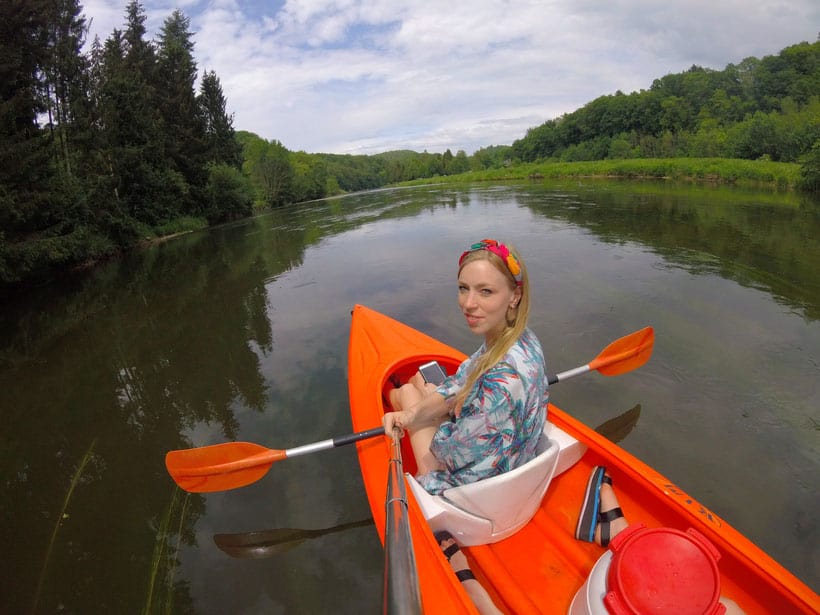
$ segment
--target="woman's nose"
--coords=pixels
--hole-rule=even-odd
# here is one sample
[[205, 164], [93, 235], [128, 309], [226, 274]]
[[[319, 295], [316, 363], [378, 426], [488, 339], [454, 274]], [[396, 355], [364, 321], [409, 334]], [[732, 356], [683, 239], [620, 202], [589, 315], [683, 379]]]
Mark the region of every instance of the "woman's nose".
[[467, 307], [475, 307], [476, 303], [475, 298], [476, 300], [476, 295], [472, 292], [468, 292], [465, 297], [464, 302], [464, 306]]

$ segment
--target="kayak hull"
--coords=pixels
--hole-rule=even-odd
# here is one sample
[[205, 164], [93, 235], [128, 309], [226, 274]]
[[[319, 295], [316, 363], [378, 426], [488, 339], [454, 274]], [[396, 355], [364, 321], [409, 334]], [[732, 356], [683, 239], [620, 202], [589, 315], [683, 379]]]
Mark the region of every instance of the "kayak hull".
[[[694, 529], [709, 540], [719, 552], [720, 594], [736, 603], [747, 613], [820, 613], [819, 596], [726, 522], [646, 464], [551, 404], [548, 411], [549, 424], [583, 445], [581, 457], [555, 473], [533, 515], [520, 529], [498, 541], [463, 548], [473, 571], [501, 609], [509, 613], [565, 613], [605, 549], [574, 538], [575, 526], [590, 472], [597, 464], [606, 466], [616, 487], [619, 501], [630, 522], [682, 530]], [[359, 304], [353, 310], [348, 359], [349, 393], [353, 428], [358, 431], [378, 426], [385, 411], [384, 395], [394, 374], [405, 380], [425, 361], [436, 360], [452, 374], [466, 355], [422, 333]], [[432, 529], [411, 489], [408, 494], [408, 511], [423, 604], [425, 613], [472, 613], [476, 612], [433, 537]], [[379, 536], [384, 542], [386, 481], [390, 456], [390, 441], [385, 437], [356, 443], [366, 493]], [[417, 469], [406, 437], [402, 445], [404, 471], [412, 476]], [[425, 493], [418, 498], [424, 503]]]

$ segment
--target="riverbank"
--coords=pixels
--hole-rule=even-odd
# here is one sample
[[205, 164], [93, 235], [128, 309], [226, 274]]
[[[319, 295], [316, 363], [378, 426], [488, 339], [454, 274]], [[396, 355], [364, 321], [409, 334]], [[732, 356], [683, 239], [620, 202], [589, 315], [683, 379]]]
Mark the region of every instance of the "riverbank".
[[145, 237], [126, 247], [115, 248], [101, 254], [93, 256], [78, 264], [67, 269], [70, 271], [82, 271], [90, 269], [113, 258], [117, 258], [126, 252], [137, 250], [143, 250], [193, 232], [205, 229], [209, 227], [208, 219], [185, 216], [166, 223], [156, 228], [151, 228], [146, 226], [141, 229]]
[[[796, 188], [800, 175], [800, 164], [753, 160], [714, 158], [654, 158], [650, 159], [629, 159], [571, 162], [548, 162], [516, 164], [501, 168], [470, 172], [435, 178], [438, 183], [454, 183], [497, 181], [555, 179], [573, 177], [635, 179], [667, 179], [765, 186], [792, 190]], [[430, 178], [404, 182], [398, 185], [415, 185], [430, 183]]]

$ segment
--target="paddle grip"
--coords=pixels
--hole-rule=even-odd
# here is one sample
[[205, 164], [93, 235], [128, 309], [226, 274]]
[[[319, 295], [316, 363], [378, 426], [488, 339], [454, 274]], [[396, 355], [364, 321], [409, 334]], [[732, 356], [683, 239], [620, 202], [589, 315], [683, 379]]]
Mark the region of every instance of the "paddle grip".
[[342, 436], [333, 439], [333, 447], [337, 447], [342, 446], [381, 435], [384, 435], [384, 427], [378, 427], [372, 429]]

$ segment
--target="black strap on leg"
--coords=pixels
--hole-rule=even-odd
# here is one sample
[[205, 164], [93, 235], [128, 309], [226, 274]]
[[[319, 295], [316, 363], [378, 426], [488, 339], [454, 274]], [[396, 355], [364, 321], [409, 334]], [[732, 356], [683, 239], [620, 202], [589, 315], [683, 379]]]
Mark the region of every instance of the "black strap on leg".
[[455, 573], [459, 581], [463, 582], [467, 580], [475, 580], [476, 578], [472, 570], [468, 569], [462, 569]]
[[609, 523], [620, 518], [624, 516], [622, 511], [620, 507], [615, 508], [607, 511], [601, 511], [599, 514], [599, 523]]
[[623, 517], [623, 513], [620, 507], [617, 507], [608, 511], [601, 511], [598, 517], [600, 529], [601, 546], [606, 547], [609, 545], [611, 535], [610, 534], [610, 523], [615, 520]]
[[453, 542], [450, 546], [443, 550], [443, 553], [449, 562], [449, 560], [454, 554], [459, 551], [459, 547], [457, 543]]

